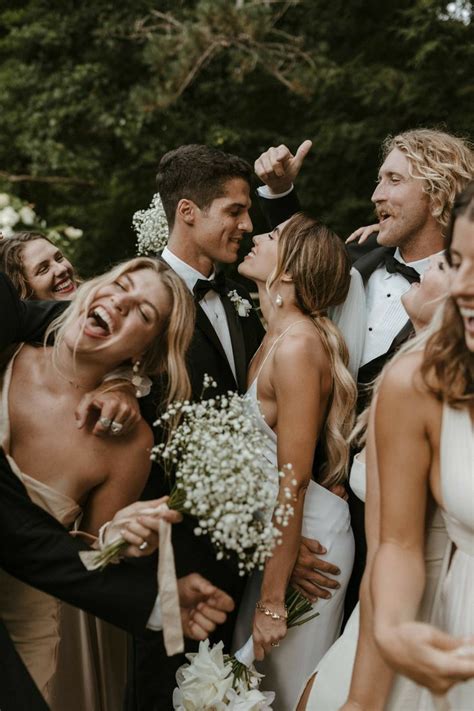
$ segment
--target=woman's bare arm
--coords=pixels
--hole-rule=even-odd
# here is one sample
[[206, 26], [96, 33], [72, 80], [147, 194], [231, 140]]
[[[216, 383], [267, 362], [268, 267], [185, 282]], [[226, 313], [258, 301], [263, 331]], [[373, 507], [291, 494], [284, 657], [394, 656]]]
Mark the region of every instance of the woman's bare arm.
[[[284, 598], [299, 548], [305, 492], [311, 477], [313, 458], [322, 416], [321, 409], [325, 410], [328, 394], [322, 390], [323, 374], [327, 368], [327, 356], [322, 350], [318, 353], [314, 337], [299, 334], [282, 343], [275, 353], [271, 375], [277, 406], [278, 462], [280, 470], [285, 470], [285, 465], [291, 464], [292, 468], [281, 482], [280, 490], [293, 480], [291, 488], [294, 498], [294, 515], [290, 518], [289, 525], [282, 529], [282, 544], [276, 547], [271, 558], [266, 562], [261, 590], [261, 600], [264, 605], [280, 614], [284, 612]], [[276, 644], [286, 633], [286, 623], [282, 620], [274, 620], [257, 611], [255, 615], [253, 633], [256, 658], [260, 659], [271, 650], [271, 643]]]
[[90, 492], [86, 504], [81, 529], [96, 536], [102, 524], [112, 519], [117, 511], [136, 501], [143, 490], [151, 468], [150, 451], [153, 444], [153, 436], [150, 428], [142, 419], [130, 434], [116, 439], [110, 438], [102, 440], [102, 449], [104, 461], [104, 469], [107, 473], [103, 482]]
[[403, 650], [394, 649], [394, 627], [406, 621], [414, 620], [423, 593], [425, 577], [423, 552], [424, 548], [425, 520], [431, 458], [432, 454], [425, 417], [429, 396], [414, 385], [421, 355], [414, 354], [405, 357], [389, 368], [381, 383], [376, 409], [375, 434], [380, 483], [380, 545], [373, 564], [372, 585], [374, 612], [375, 636], [384, 656], [392, 665], [397, 655], [403, 654]]

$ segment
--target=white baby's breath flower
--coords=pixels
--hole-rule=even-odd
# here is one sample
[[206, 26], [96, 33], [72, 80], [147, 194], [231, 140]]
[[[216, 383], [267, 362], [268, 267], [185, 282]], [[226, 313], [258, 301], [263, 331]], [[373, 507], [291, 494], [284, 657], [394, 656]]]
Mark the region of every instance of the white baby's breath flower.
[[64, 235], [70, 239], [75, 240], [81, 238], [83, 235], [83, 230], [71, 226], [67, 226], [64, 230]]
[[24, 225], [29, 226], [33, 225], [36, 219], [36, 214], [32, 208], [28, 205], [25, 205], [19, 209], [19, 216], [21, 221]]
[[157, 193], [153, 196], [149, 209], [137, 211], [133, 216], [132, 225], [137, 235], [137, 251], [138, 255], [155, 255], [166, 246], [169, 236], [169, 229], [166, 216], [159, 193]]
[[1, 210], [0, 211], [0, 227], [14, 227], [20, 220], [20, 216], [14, 208], [8, 205]]
[[[279, 493], [279, 474], [263, 454], [262, 435], [254, 412], [247, 398], [234, 393], [188, 404], [176, 403], [172, 405], [173, 412], [181, 412], [182, 418], [179, 426], [172, 431], [166, 444], [155, 446], [153, 454], [162, 458], [166, 464], [172, 463], [177, 487], [169, 502], [171, 508], [179, 507], [196, 518], [195, 535], [209, 535], [215, 548], [218, 560], [235, 553], [239, 562], [239, 571], [242, 575], [257, 567], [262, 568], [277, 542], [281, 539], [281, 532], [272, 520], [273, 508]], [[279, 526], [286, 526], [294, 508], [282, 497], [275, 511]], [[169, 408], [156, 424], [164, 426], [169, 422]], [[208, 376], [204, 383], [213, 382]]]
[[10, 204], [10, 197], [8, 193], [0, 193], [0, 209], [2, 209], [8, 205]]

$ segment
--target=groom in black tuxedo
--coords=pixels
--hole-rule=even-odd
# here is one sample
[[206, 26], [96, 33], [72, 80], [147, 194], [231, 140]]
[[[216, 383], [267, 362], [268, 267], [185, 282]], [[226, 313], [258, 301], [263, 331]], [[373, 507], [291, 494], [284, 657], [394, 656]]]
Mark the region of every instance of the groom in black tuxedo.
[[[216, 381], [218, 387], [208, 392], [209, 397], [229, 391], [245, 392], [248, 365], [263, 337], [264, 329], [254, 309], [248, 309], [247, 315], [239, 315], [235, 299], [251, 306], [251, 297], [243, 286], [226, 278], [217, 265], [235, 263], [244, 234], [252, 231], [252, 223], [249, 215], [251, 168], [243, 159], [203, 145], [185, 145], [164, 155], [159, 164], [157, 179], [158, 187], [170, 228], [169, 241], [161, 256], [180, 276], [194, 295], [196, 306], [196, 326], [188, 358], [188, 366], [194, 399], [200, 399], [206, 372]], [[127, 709], [135, 711], [165, 711], [171, 708], [176, 668], [185, 662], [183, 655], [167, 658], [160, 640], [135, 640], [127, 696]], [[218, 560], [208, 540], [193, 534], [194, 524], [189, 520], [173, 527], [173, 543], [178, 574], [195, 569], [229, 593], [238, 602], [243, 590], [243, 578], [239, 576], [236, 562]], [[159, 467], [155, 465], [143, 497], [150, 498], [165, 493], [169, 485]], [[155, 397], [149, 398], [142, 411], [148, 422], [156, 418], [156, 403], [160, 401], [159, 386], [155, 384]], [[228, 645], [232, 638], [233, 619], [222, 627], [214, 640], [221, 639]]]
[[[156, 572], [137, 566], [133, 568], [128, 564], [110, 566], [104, 571], [86, 571], [77, 553], [88, 548], [82, 541], [72, 538], [61, 524], [32, 502], [19, 479], [12, 471], [0, 446], [0, 568], [27, 583], [91, 613], [133, 634], [154, 637], [156, 633], [147, 632], [145, 628], [155, 629], [157, 592]], [[0, 271], [0, 307], [2, 318], [0, 333], [0, 351], [21, 340], [39, 340], [51, 319], [63, 309], [64, 305], [53, 303], [21, 301], [10, 280]], [[0, 609], [0, 710], [5, 711], [19, 711], [24, 708], [33, 711], [47, 711], [47, 706], [16, 651], [2, 621], [2, 612]], [[190, 611], [212, 594], [212, 601], [208, 601], [221, 620], [222, 614], [232, 609], [232, 601], [223, 593], [209, 588], [207, 582], [198, 576], [192, 576], [184, 581], [179, 581], [180, 601], [183, 609]], [[207, 621], [215, 628], [216, 615], [211, 611]]]
[[[358, 375], [359, 412], [367, 405], [367, 388], [402, 343], [414, 332], [400, 299], [413, 282], [418, 282], [429, 265], [430, 257], [444, 251], [444, 232], [455, 196], [473, 177], [473, 155], [468, 145], [461, 139], [436, 130], [421, 129], [406, 132], [386, 139], [383, 145], [383, 162], [379, 170], [377, 185], [372, 197], [379, 223], [378, 230], [362, 244], [346, 244], [353, 264], [364, 280], [367, 305], [367, 325], [361, 364]], [[258, 189], [261, 204], [273, 228], [301, 209], [293, 184], [311, 147], [311, 141], [304, 141], [294, 156], [284, 145], [268, 149], [255, 163], [256, 174], [266, 184]], [[346, 598], [346, 614], [350, 613], [357, 601], [360, 582], [365, 565], [366, 551], [364, 525], [364, 504], [349, 490], [349, 498], [356, 549], [353, 575]]]

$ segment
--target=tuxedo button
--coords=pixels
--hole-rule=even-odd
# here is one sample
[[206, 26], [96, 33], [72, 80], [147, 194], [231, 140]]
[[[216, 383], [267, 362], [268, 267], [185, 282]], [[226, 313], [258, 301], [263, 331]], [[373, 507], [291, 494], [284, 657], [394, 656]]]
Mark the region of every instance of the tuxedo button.
[[368, 327], [368, 330], [371, 331], [374, 329], [372, 327]]

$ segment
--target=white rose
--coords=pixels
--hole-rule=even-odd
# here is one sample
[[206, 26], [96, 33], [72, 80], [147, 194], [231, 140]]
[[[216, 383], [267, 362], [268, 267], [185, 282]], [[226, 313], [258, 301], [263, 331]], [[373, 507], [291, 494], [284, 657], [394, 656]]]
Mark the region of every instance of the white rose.
[[19, 214], [10, 206], [5, 206], [0, 212], [0, 226], [11, 227], [17, 224], [20, 219]]
[[73, 226], [69, 226], [64, 229], [64, 233], [68, 238], [73, 239], [73, 240], [78, 239], [83, 236], [83, 232], [81, 229], [72, 227]]
[[26, 205], [22, 207], [19, 211], [19, 215], [22, 223], [28, 226], [34, 224], [36, 218], [36, 214], [32, 208]]
[[9, 238], [13, 236], [14, 232], [12, 228], [7, 226], [8, 227], [4, 227], [0, 226], [0, 233], [3, 237], [4, 238]]
[[1, 209], [5, 207], [10, 204], [10, 196], [6, 193], [0, 193], [0, 209]]

